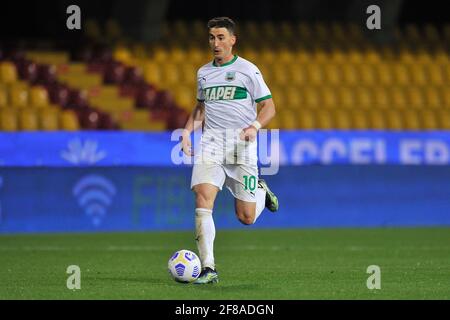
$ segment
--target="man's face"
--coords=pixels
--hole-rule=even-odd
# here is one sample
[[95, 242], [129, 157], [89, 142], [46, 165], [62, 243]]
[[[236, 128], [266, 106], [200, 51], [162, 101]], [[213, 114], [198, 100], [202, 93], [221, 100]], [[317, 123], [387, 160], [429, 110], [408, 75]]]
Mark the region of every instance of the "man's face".
[[236, 37], [229, 32], [226, 28], [211, 28], [209, 31], [209, 43], [215, 59], [222, 59], [229, 56], [232, 52], [232, 48], [236, 41]]

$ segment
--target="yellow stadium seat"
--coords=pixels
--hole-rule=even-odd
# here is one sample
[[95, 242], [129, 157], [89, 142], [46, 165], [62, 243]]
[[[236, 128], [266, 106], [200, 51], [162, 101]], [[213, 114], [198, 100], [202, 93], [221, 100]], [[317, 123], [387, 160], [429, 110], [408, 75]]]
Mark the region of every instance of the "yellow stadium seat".
[[348, 62], [350, 62], [352, 66], [353, 65], [359, 64], [364, 62], [364, 58], [362, 54], [359, 50], [350, 50], [348, 53]]
[[408, 105], [413, 108], [418, 109], [425, 107], [425, 100], [421, 89], [417, 87], [408, 87], [407, 90], [407, 97]]
[[400, 130], [404, 129], [404, 128], [401, 111], [397, 110], [388, 110], [387, 113], [387, 125], [388, 129], [393, 130]]
[[333, 115], [336, 130], [337, 129], [343, 130], [347, 130], [352, 127], [351, 122], [350, 114], [348, 110], [342, 109], [337, 109], [339, 110], [334, 110]]
[[167, 62], [169, 58], [168, 52], [164, 47], [160, 46], [155, 46], [153, 49], [153, 60], [158, 63], [167, 63]]
[[450, 90], [446, 89], [448, 88], [445, 88], [441, 89], [441, 90], [443, 106], [448, 109], [450, 109]]
[[281, 65], [272, 70], [271, 79], [272, 83], [273, 83], [280, 86], [284, 86], [289, 85], [289, 80], [287, 70]]
[[159, 85], [161, 83], [162, 79], [162, 73], [160, 68], [158, 64], [153, 62], [146, 62], [143, 69], [144, 75], [144, 79], [151, 84]]
[[391, 107], [388, 93], [385, 87], [374, 87], [373, 91], [374, 97], [374, 104], [376, 108], [381, 109], [387, 109]]
[[357, 108], [365, 109], [369, 109], [373, 107], [375, 104], [373, 100], [372, 94], [370, 90], [368, 88], [364, 87], [357, 87], [355, 91], [356, 99], [356, 104]]
[[179, 69], [177, 65], [173, 63], [168, 63], [164, 65], [163, 66], [163, 82], [165, 86], [169, 86], [174, 85], [180, 83], [180, 74]]
[[406, 65], [402, 64], [395, 64], [393, 67], [394, 76], [394, 80], [396, 85], [406, 86], [410, 83], [410, 79], [408, 69]]
[[360, 130], [364, 130], [369, 128], [369, 126], [368, 115], [366, 111], [360, 110], [353, 110], [351, 114], [352, 120], [352, 125], [353, 129]]
[[302, 41], [306, 42], [313, 40], [313, 31], [311, 27], [308, 23], [302, 22], [300, 22], [297, 26], [297, 31]]
[[341, 84], [342, 79], [341, 75], [341, 71], [338, 66], [339, 65], [333, 64], [326, 64], [324, 68], [325, 76], [325, 80], [327, 85], [337, 85]]
[[285, 92], [286, 92], [285, 97], [286, 97], [285, 102], [288, 108], [295, 109], [299, 109], [302, 105], [302, 97], [299, 89], [295, 87], [288, 87]]
[[386, 120], [384, 115], [383, 111], [379, 110], [371, 110], [369, 114], [369, 125], [371, 129], [379, 130], [383, 130], [387, 128]]
[[316, 87], [312, 87], [308, 86], [309, 87], [304, 87], [300, 90], [303, 96], [303, 100], [305, 105], [305, 107], [312, 108], [319, 108], [320, 104], [320, 97], [318, 89]]
[[191, 111], [196, 102], [196, 92], [191, 89], [191, 87], [187, 86], [180, 86], [175, 89], [175, 95], [174, 93], [176, 103], [181, 106], [184, 110]]
[[335, 88], [326, 86], [328, 87], [323, 87], [321, 91], [322, 96], [321, 100], [325, 108], [334, 108], [338, 107], [338, 96], [337, 96]]
[[79, 130], [80, 128], [79, 121], [76, 114], [73, 111], [69, 110], [65, 110], [60, 113], [60, 125], [62, 130], [73, 131]]
[[319, 64], [313, 63], [310, 64], [306, 66], [306, 70], [308, 78], [308, 83], [311, 85], [322, 85], [324, 81], [324, 76], [321, 68]]
[[358, 66], [358, 70], [359, 78], [360, 79], [362, 84], [364, 85], [371, 86], [376, 85], [377, 81], [376, 71], [374, 66], [370, 64], [363, 64]]
[[186, 61], [187, 52], [179, 47], [174, 47], [168, 52], [169, 60], [170, 61], [174, 63], [185, 63]]
[[441, 65], [435, 64], [429, 65], [427, 69], [428, 79], [431, 85], [439, 86], [443, 85], [445, 81], [444, 78], [444, 73]]
[[272, 50], [266, 49], [262, 51], [261, 56], [261, 60], [262, 64], [264, 64], [270, 66], [276, 61], [277, 57], [276, 53]]
[[197, 76], [196, 78], [197, 73], [197, 69], [194, 64], [186, 63], [182, 63], [179, 67], [181, 77], [180, 81], [184, 84], [188, 85], [192, 85], [197, 84]]
[[404, 119], [405, 129], [410, 130], [419, 130], [421, 126], [419, 115], [417, 111], [418, 110], [414, 110], [410, 109], [402, 112], [402, 116]]
[[293, 111], [289, 109], [285, 109], [280, 112], [280, 118], [283, 130], [284, 129], [295, 129], [298, 127], [297, 124], [297, 118], [294, 111]]
[[294, 56], [297, 63], [300, 64], [307, 64], [311, 63], [312, 58], [311, 54], [307, 51], [303, 50], [299, 50], [295, 52], [294, 51]]
[[333, 122], [332, 117], [330, 111], [326, 110], [319, 110], [316, 112], [317, 120], [317, 128], [319, 129], [328, 130], [333, 129]]
[[19, 115], [19, 128], [22, 130], [31, 131], [35, 131], [39, 129], [39, 121], [37, 112], [35, 109], [25, 108], [20, 110]]
[[29, 95], [28, 91], [26, 88], [19, 86], [12, 86], [10, 90], [10, 104], [15, 107], [25, 107], [28, 105]]
[[290, 83], [297, 86], [302, 86], [307, 84], [307, 76], [305, 71], [303, 67], [298, 65], [288, 67], [287, 71]]
[[19, 130], [17, 115], [17, 113], [14, 109], [8, 108], [4, 108], [0, 110], [0, 130], [3, 131], [15, 131]]
[[343, 87], [338, 90], [339, 99], [339, 105], [344, 108], [351, 109], [355, 107], [356, 105], [356, 101], [354, 92], [351, 88], [347, 87]]
[[44, 108], [40, 110], [39, 119], [40, 117], [40, 129], [46, 131], [54, 131], [59, 129], [59, 110], [56, 108]]
[[436, 88], [432, 87], [427, 87], [425, 90], [425, 102], [427, 107], [429, 108], [438, 109], [443, 107], [443, 105], [439, 92]]
[[285, 90], [281, 87], [275, 85], [270, 87], [271, 91], [272, 97], [276, 106], [281, 106], [279, 107], [285, 106], [286, 103]]
[[5, 107], [8, 105], [8, 97], [7, 88], [2, 86], [0, 86], [0, 108]]
[[291, 49], [287, 47], [283, 47], [279, 49], [277, 61], [278, 62], [282, 64], [286, 64], [290, 66], [291, 68], [292, 64], [296, 63], [292, 49]]
[[442, 129], [446, 130], [450, 130], [450, 111], [448, 110], [439, 110], [438, 113], [439, 127]]
[[419, 86], [423, 86], [427, 84], [427, 80], [425, 71], [423, 65], [417, 64], [415, 64], [411, 66], [411, 73], [412, 83]]
[[354, 66], [356, 65], [346, 64], [342, 66], [343, 79], [343, 83], [351, 86], [359, 84], [359, 81], [356, 67]]
[[314, 111], [307, 109], [301, 109], [298, 112], [299, 129], [311, 130], [316, 128], [315, 118], [314, 115]]
[[330, 62], [335, 63], [339, 65], [341, 65], [347, 62], [347, 57], [345, 53], [342, 50], [338, 49], [334, 49], [330, 54]]
[[4, 83], [8, 84], [13, 83], [18, 81], [18, 77], [16, 68], [14, 64], [10, 62], [1, 62], [0, 65], [0, 83]]
[[436, 116], [436, 114], [434, 110], [422, 110], [420, 114], [420, 117], [422, 121], [422, 128], [426, 130], [435, 130], [439, 128], [439, 122]]
[[381, 62], [382, 60], [382, 59], [379, 52], [373, 49], [370, 49], [365, 52], [364, 53], [364, 59], [366, 63], [373, 64], [377, 64]]
[[31, 106], [36, 107], [43, 107], [48, 106], [49, 102], [49, 99], [47, 91], [44, 87], [38, 86], [34, 86], [29, 90], [30, 104]]
[[392, 70], [389, 65], [385, 63], [382, 63], [376, 66], [377, 70], [377, 77], [379, 84], [385, 86], [389, 86], [393, 84], [394, 83], [394, 79], [393, 75]]
[[277, 38], [277, 32], [273, 22], [271, 21], [267, 21], [267, 20], [261, 24], [263, 25], [259, 27], [262, 29], [261, 30], [261, 34], [264, 34], [264, 37], [266, 37], [269, 39], [273, 39]]
[[399, 109], [403, 109], [407, 107], [407, 101], [405, 93], [403, 89], [398, 87], [393, 87], [395, 88], [390, 88], [390, 93], [392, 105], [392, 107]]

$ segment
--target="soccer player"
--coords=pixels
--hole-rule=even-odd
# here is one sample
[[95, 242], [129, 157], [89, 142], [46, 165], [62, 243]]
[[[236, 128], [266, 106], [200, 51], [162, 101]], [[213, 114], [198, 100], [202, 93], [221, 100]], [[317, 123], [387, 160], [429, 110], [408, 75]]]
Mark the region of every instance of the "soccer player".
[[[232, 53], [233, 46], [236, 42], [235, 23], [228, 17], [218, 17], [209, 21], [207, 26], [209, 31], [209, 44], [215, 60], [199, 68], [197, 75], [197, 103], [185, 126], [182, 137], [181, 145], [185, 154], [194, 158], [191, 186], [195, 194], [195, 222], [197, 246], [202, 264], [202, 271], [195, 283], [200, 284], [218, 282], [218, 274], [215, 268], [213, 249], [215, 234], [215, 227], [212, 215], [216, 195], [225, 183], [235, 199], [235, 212], [239, 221], [246, 225], [252, 225], [266, 206], [272, 212], [278, 211], [278, 199], [268, 187], [265, 181], [258, 178], [256, 132], [269, 123], [276, 113], [271, 93], [264, 81], [261, 72], [254, 64]], [[202, 125], [204, 126], [201, 141], [201, 152], [193, 154], [190, 133]], [[257, 103], [261, 109], [257, 115]]]

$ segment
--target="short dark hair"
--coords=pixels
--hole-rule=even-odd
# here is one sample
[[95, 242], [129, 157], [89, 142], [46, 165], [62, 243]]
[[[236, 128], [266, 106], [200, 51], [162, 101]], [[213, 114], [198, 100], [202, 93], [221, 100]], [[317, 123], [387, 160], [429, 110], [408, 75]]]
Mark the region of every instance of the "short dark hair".
[[233, 20], [227, 17], [217, 17], [210, 20], [209, 20], [207, 25], [208, 29], [215, 28], [226, 28], [232, 35], [235, 34], [235, 24]]

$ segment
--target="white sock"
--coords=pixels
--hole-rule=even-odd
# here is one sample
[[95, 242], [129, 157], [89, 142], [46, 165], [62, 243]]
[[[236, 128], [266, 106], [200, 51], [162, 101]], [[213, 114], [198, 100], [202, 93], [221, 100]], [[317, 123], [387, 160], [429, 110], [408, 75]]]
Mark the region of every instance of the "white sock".
[[254, 224], [260, 215], [265, 207], [265, 204], [266, 192], [263, 188], [259, 188], [259, 186], [256, 191], [256, 199], [255, 218], [253, 222]]
[[197, 246], [200, 258], [202, 264], [202, 268], [209, 267], [215, 269], [213, 250], [213, 246], [215, 237], [215, 227], [212, 215], [212, 210], [208, 209], [200, 208], [196, 208], [195, 211], [196, 238]]

